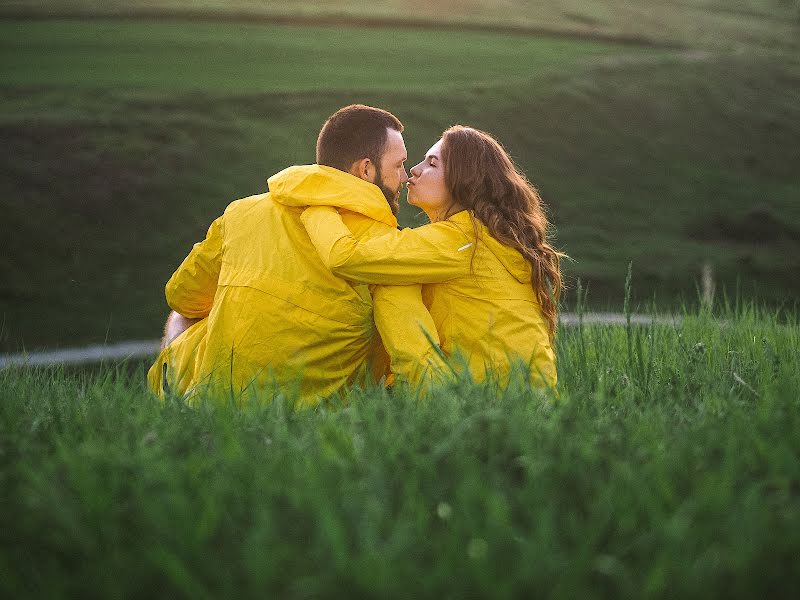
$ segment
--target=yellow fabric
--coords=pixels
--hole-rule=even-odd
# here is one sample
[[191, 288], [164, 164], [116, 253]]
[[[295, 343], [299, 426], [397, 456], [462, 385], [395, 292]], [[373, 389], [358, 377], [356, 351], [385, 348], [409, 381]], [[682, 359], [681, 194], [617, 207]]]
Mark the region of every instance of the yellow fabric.
[[[391, 358], [393, 371], [414, 381], [418, 376], [413, 366], [430, 362], [431, 348], [425, 336], [408, 334], [408, 323], [397, 316], [421, 303], [430, 310], [443, 352], [448, 356], [462, 353], [473, 377], [480, 381], [491, 375], [506, 380], [513, 362], [521, 360], [530, 367], [532, 385], [555, 385], [557, 376], [554, 353], [549, 339], [548, 328], [531, 285], [531, 267], [521, 254], [494, 239], [484, 225], [467, 211], [460, 212], [446, 220], [414, 229], [393, 230], [378, 238], [362, 241], [353, 235], [337, 211], [330, 207], [312, 207], [303, 212], [302, 221], [322, 260], [335, 274], [352, 281], [390, 286], [424, 284], [419, 294], [412, 285], [401, 292], [392, 292], [392, 288], [377, 288], [375, 295], [376, 324]], [[395, 296], [391, 301], [385, 297], [390, 293]]]
[[299, 218], [306, 205], [327, 205], [339, 207], [343, 225], [357, 240], [365, 240], [396, 230], [397, 222], [379, 187], [331, 167], [314, 165], [288, 168], [269, 179], [270, 192], [235, 201], [212, 224], [204, 241], [197, 243], [166, 285], [167, 302], [172, 309], [187, 317], [206, 317], [173, 341], [159, 356], [147, 377], [152, 390], [163, 397], [165, 362], [168, 388], [176, 394], [190, 394], [208, 384], [237, 400], [247, 396], [249, 390], [277, 384], [282, 390], [299, 381], [300, 404], [313, 405], [349, 382], [360, 381], [367, 376], [379, 378], [387, 374], [387, 358], [375, 329], [370, 288], [363, 284], [352, 284], [332, 274], [320, 259]]
[[195, 371], [200, 363], [197, 357], [202, 357], [205, 349], [208, 320], [204, 318], [190, 327], [182, 333], [165, 348], [161, 352], [147, 374], [148, 386], [162, 398], [169, 389], [182, 394], [192, 387], [195, 376]]
[[374, 319], [386, 349], [391, 348], [390, 357], [392, 377], [398, 377], [424, 389], [433, 380], [448, 375], [451, 371], [444, 361], [440, 346], [441, 341], [433, 318], [422, 301], [422, 285], [410, 285], [408, 286], [376, 286], [373, 291], [374, 311]]

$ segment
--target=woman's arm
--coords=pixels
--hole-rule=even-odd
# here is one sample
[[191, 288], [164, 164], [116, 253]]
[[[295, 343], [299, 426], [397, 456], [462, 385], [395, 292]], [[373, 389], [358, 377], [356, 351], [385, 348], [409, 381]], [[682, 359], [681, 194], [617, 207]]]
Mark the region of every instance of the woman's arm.
[[422, 301], [420, 284], [407, 286], [377, 286], [373, 292], [374, 320], [390, 359], [392, 372], [399, 378], [415, 385], [426, 384], [449, 371], [443, 360], [439, 347], [440, 341], [433, 319]]
[[169, 280], [165, 288], [167, 303], [173, 310], [187, 318], [200, 318], [208, 316], [211, 309], [221, 269], [223, 235], [222, 230], [222, 216], [212, 223], [204, 240], [194, 245], [191, 251]]
[[308, 207], [302, 214], [301, 219], [311, 240], [324, 264], [336, 275], [352, 281], [386, 285], [401, 285], [444, 282], [469, 273], [471, 252], [463, 251], [471, 246], [468, 236], [451, 222], [441, 222], [414, 229], [393, 230], [377, 238], [361, 242], [357, 240], [343, 222], [337, 210], [326, 206]]

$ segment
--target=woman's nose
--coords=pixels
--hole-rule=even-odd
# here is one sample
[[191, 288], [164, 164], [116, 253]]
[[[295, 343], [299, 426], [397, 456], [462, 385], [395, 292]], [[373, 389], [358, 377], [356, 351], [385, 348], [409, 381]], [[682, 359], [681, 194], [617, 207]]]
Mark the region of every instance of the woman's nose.
[[418, 177], [419, 175], [419, 164], [416, 165], [410, 169], [411, 176], [414, 177]]

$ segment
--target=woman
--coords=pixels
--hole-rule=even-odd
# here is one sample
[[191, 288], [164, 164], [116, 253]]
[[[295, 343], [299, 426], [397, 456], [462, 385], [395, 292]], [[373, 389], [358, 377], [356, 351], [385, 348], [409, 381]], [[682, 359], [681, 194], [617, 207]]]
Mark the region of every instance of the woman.
[[[502, 146], [489, 134], [469, 127], [453, 126], [429, 150], [424, 160], [411, 169], [407, 202], [424, 210], [432, 224], [390, 233], [366, 242], [356, 241], [335, 210], [329, 207], [311, 207], [301, 217], [322, 261], [339, 277], [362, 283], [381, 284], [375, 293], [375, 320], [391, 358], [394, 373], [415, 382], [421, 379], [427, 369], [438, 367], [437, 352], [432, 343], [438, 342], [446, 357], [461, 354], [476, 381], [493, 375], [502, 381], [509, 375], [513, 363], [520, 360], [530, 367], [531, 384], [553, 386], [556, 381], [555, 357], [552, 346], [557, 324], [557, 305], [562, 289], [560, 254], [547, 243], [548, 222], [538, 192], [516, 168]], [[435, 325], [404, 323], [404, 303], [425, 302]]]

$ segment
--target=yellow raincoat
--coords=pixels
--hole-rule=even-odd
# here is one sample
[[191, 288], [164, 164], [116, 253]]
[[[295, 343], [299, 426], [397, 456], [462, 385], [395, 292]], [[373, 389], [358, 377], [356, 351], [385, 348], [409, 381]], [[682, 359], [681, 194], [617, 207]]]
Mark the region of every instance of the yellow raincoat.
[[236, 399], [251, 388], [277, 384], [282, 388], [298, 383], [301, 404], [312, 405], [349, 382], [360, 381], [368, 374], [378, 379], [387, 373], [388, 359], [375, 329], [371, 293], [367, 285], [352, 284], [332, 274], [320, 259], [299, 218], [307, 205], [337, 206], [348, 231], [361, 241], [396, 230], [397, 222], [379, 187], [333, 168], [315, 165], [288, 168], [268, 180], [270, 192], [234, 201], [211, 226], [204, 241], [197, 243], [166, 285], [167, 302], [172, 309], [189, 318], [205, 317], [174, 340], [160, 355], [147, 375], [151, 389], [162, 396], [166, 386], [181, 395], [208, 384]]
[[449, 357], [460, 351], [476, 381], [492, 375], [505, 382], [513, 362], [520, 360], [529, 366], [532, 385], [555, 385], [557, 376], [554, 352], [549, 337], [547, 325], [531, 285], [531, 267], [519, 252], [497, 241], [483, 224], [468, 211], [462, 211], [443, 221], [413, 229], [393, 230], [378, 239], [360, 240], [354, 236], [334, 208], [314, 206], [303, 213], [302, 220], [323, 262], [338, 276], [356, 282], [406, 287], [378, 287], [374, 294], [376, 323], [391, 360], [393, 373], [415, 382], [420, 379], [420, 366], [439, 368], [428, 338], [403, 318], [404, 314], [421, 314], [413, 307], [421, 301], [429, 309], [442, 351]]

